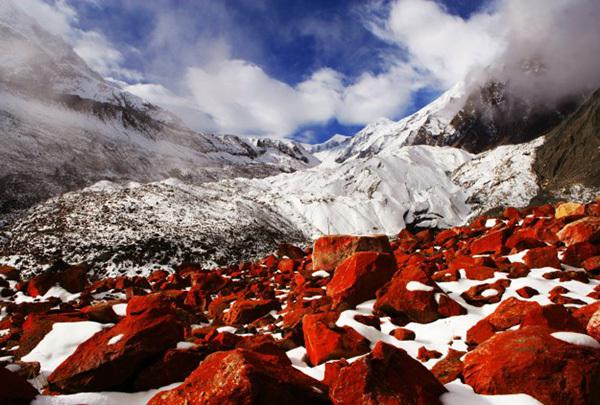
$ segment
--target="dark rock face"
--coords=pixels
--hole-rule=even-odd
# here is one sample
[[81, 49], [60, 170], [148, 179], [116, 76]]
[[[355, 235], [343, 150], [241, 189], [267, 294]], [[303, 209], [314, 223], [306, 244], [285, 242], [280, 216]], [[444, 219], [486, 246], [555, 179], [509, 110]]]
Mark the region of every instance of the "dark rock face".
[[532, 140], [550, 131], [563, 121], [578, 105], [578, 100], [569, 100], [557, 106], [547, 106], [525, 100], [510, 93], [510, 89], [503, 83], [491, 81], [468, 97], [463, 108], [454, 118], [450, 124], [456, 131], [450, 143], [451, 146], [460, 147], [474, 153], [478, 153], [500, 145], [524, 143]]
[[559, 190], [577, 184], [596, 188], [600, 187], [600, 90], [598, 90], [573, 114], [565, 120], [546, 136], [546, 141], [537, 151], [536, 160], [534, 167], [543, 187], [550, 190]]

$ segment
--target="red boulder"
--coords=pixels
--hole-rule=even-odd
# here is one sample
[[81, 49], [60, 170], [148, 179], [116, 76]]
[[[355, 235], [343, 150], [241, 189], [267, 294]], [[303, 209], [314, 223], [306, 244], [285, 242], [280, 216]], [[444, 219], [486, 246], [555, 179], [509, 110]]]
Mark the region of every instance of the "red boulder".
[[353, 255], [340, 264], [337, 268], [331, 281], [327, 286], [327, 294], [332, 300], [334, 306], [353, 307], [367, 300], [374, 298], [376, 291], [391, 279], [396, 270], [396, 263], [393, 255], [387, 253], [369, 252], [360, 252]]
[[558, 238], [568, 246], [582, 242], [588, 242], [592, 243], [600, 241], [600, 217], [585, 217], [570, 223], [563, 227], [557, 234]]
[[561, 269], [560, 261], [558, 260], [556, 247], [551, 246], [546, 247], [534, 248], [527, 251], [523, 258], [524, 263], [530, 268], [536, 268], [551, 267]]
[[129, 315], [112, 328], [99, 332], [77, 347], [75, 352], [64, 361], [48, 378], [51, 389], [61, 392], [70, 393], [85, 391], [97, 391], [118, 390], [144, 367], [145, 362], [163, 352], [183, 339], [183, 328], [174, 314], [161, 312], [151, 308], [144, 310], [140, 308], [133, 308], [127, 307]]
[[361, 404], [365, 405], [388, 404], [409, 404], [430, 405], [441, 404], [439, 397], [447, 391], [444, 387], [429, 370], [411, 357], [403, 350], [379, 341], [375, 346], [370, 354], [342, 368], [330, 388], [330, 397], [334, 404]]
[[530, 326], [514, 331], [509, 331], [495, 335], [468, 354], [465, 359], [464, 375], [465, 381], [479, 394], [492, 395], [525, 393], [548, 405], [579, 404], [595, 404], [600, 398], [600, 351], [589, 347], [567, 343], [551, 336], [552, 331], [540, 326]]
[[480, 237], [472, 241], [470, 247], [472, 254], [495, 253], [499, 254], [503, 252], [504, 248], [504, 243], [510, 233], [508, 229], [504, 228], [496, 231], [491, 231]]
[[27, 291], [30, 296], [34, 297], [46, 294], [51, 288], [57, 285], [71, 293], [79, 293], [88, 285], [87, 274], [87, 269], [83, 266], [73, 266], [64, 268], [64, 266], [60, 266], [49, 269], [43, 273], [31, 279], [27, 285]]
[[285, 356], [277, 356], [254, 352], [244, 349], [237, 349], [231, 351], [219, 352], [209, 355], [192, 374], [187, 377], [182, 385], [172, 390], [160, 392], [149, 401], [149, 405], [176, 404], [201, 405], [214, 405], [233, 404], [248, 405], [255, 404], [259, 405], [282, 404], [296, 405], [311, 404], [328, 404], [325, 385], [303, 374], [294, 368]]
[[370, 251], [384, 253], [393, 253], [386, 235], [364, 236], [338, 235], [327, 235], [316, 240], [314, 244], [313, 255], [313, 266], [314, 270], [324, 270], [329, 271], [333, 270], [345, 260], [357, 252]]
[[338, 328], [335, 324], [338, 317], [338, 313], [326, 313], [310, 315], [305, 315], [303, 319], [303, 329], [305, 345], [309, 361], [312, 366], [315, 366], [329, 360], [343, 358], [351, 358], [369, 352], [370, 348], [370, 342], [365, 338], [350, 327]]
[[260, 318], [266, 315], [270, 312], [279, 308], [279, 302], [276, 300], [269, 300], [257, 299], [255, 300], [237, 300], [223, 316], [224, 322], [229, 325], [239, 325], [248, 324], [259, 318]]

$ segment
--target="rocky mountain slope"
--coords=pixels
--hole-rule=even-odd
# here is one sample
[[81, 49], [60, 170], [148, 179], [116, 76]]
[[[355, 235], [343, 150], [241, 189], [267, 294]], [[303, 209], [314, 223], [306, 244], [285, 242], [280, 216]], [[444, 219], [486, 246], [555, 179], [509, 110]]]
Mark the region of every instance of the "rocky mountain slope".
[[600, 186], [600, 90], [594, 93], [574, 114], [569, 117], [546, 136], [546, 142], [538, 149], [535, 170], [544, 188], [555, 191], [568, 190], [576, 186], [581, 186], [598, 190]]
[[0, 379], [0, 401], [40, 404], [151, 404], [192, 403], [235, 403], [252, 398], [254, 403], [327, 404], [343, 403], [504, 404], [534, 405], [595, 404], [600, 396], [600, 200], [585, 205], [574, 203], [505, 210], [499, 217], [480, 217], [468, 225], [442, 231], [400, 232], [396, 238], [332, 235], [317, 239], [313, 248], [301, 249], [288, 244], [260, 260], [207, 270], [196, 265], [184, 264], [171, 271], [157, 270], [148, 277], [133, 276], [88, 280], [86, 267], [57, 263], [45, 273], [25, 281], [13, 267], [0, 267]]
[[367, 160], [354, 160], [328, 168], [319, 167], [262, 179], [239, 179], [207, 183], [197, 186], [172, 179], [158, 183], [121, 185], [106, 182], [52, 199], [31, 209], [6, 229], [4, 243], [0, 243], [0, 262], [10, 263], [27, 273], [40, 271], [59, 256], [71, 262], [89, 262], [97, 276], [125, 272], [149, 270], [154, 264], [171, 265], [175, 262], [193, 260], [208, 266], [215, 263], [222, 264], [266, 253], [269, 246], [286, 241], [309, 243], [313, 237], [328, 233], [392, 233], [406, 225], [446, 227], [462, 223], [470, 214], [463, 190], [453, 184], [448, 174], [468, 160], [471, 155], [457, 149], [417, 146], [390, 151]]
[[349, 159], [372, 156], [388, 148], [415, 145], [450, 146], [461, 148], [472, 153], [480, 153], [502, 145], [526, 143], [548, 133], [559, 124], [563, 122], [585, 99], [585, 95], [567, 98], [557, 105], [546, 105], [542, 102], [515, 95], [508, 84], [489, 79], [468, 84], [459, 83], [431, 103], [415, 113], [397, 122], [386, 119], [381, 119], [368, 125], [354, 136], [348, 145], [341, 150], [336, 151], [336, 161], [341, 162]]
[[187, 128], [177, 117], [126, 92], [99, 76], [61, 39], [48, 33], [11, 1], [3, 1], [0, 10], [0, 50], [4, 56], [0, 62], [0, 132], [3, 138], [0, 153], [0, 187], [5, 191], [0, 196], [0, 214], [27, 207], [52, 196], [90, 185], [100, 180], [149, 182], [175, 177], [196, 183], [237, 176], [260, 177], [314, 166], [318, 161], [298, 143], [281, 140], [266, 140], [196, 133]]

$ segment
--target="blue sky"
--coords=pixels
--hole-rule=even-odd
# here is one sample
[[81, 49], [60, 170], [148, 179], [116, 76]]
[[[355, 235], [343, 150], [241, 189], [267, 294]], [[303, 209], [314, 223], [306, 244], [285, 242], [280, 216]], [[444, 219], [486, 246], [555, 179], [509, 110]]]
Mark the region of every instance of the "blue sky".
[[[471, 62], [448, 68], [453, 53], [443, 44], [424, 55], [417, 47], [429, 35], [434, 35], [437, 24], [453, 25], [460, 29], [476, 15], [488, 13], [492, 0], [449, 0], [436, 2], [425, 0], [366, 1], [342, 0], [154, 0], [25, 0], [31, 4], [42, 1], [65, 16], [71, 31], [66, 31], [79, 54], [104, 75], [121, 82], [130, 91], [176, 112], [191, 126], [198, 130], [284, 137], [313, 142], [323, 141], [335, 133], [352, 134], [376, 118], [399, 119], [428, 103], [462, 76]], [[413, 20], [419, 24], [414, 45], [410, 27], [403, 31]], [[439, 66], [429, 67], [428, 60], [443, 61]]]

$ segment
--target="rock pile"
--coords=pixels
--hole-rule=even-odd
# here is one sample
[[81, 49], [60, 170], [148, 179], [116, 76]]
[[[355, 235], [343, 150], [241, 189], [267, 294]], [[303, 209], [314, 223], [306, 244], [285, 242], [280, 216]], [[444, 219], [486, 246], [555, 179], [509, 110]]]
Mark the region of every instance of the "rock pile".
[[26, 403], [38, 395], [64, 395], [83, 392], [137, 392], [160, 389], [150, 400], [150, 404], [268, 404], [279, 403], [302, 404], [426, 404], [447, 403], [456, 384], [468, 384], [478, 395], [525, 394], [545, 404], [600, 404], [600, 201], [587, 204], [568, 203], [519, 209], [508, 208], [497, 218], [479, 217], [466, 226], [438, 231], [400, 232], [396, 237], [332, 235], [319, 238], [311, 250], [283, 244], [276, 253], [260, 260], [207, 270], [188, 262], [173, 269], [157, 268], [148, 279], [135, 275], [95, 280], [84, 265], [69, 265], [60, 261], [41, 275], [25, 281], [11, 266], [0, 266], [0, 403]]

